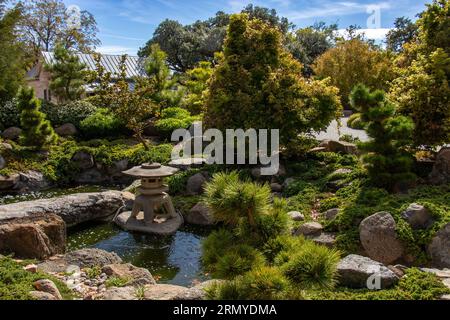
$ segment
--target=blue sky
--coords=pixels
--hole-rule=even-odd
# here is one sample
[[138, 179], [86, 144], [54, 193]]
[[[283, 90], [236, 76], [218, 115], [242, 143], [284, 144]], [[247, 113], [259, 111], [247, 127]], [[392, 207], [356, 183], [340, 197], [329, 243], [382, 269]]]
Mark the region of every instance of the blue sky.
[[[321, 0], [257, 0], [253, 1], [245, 0], [107, 0], [63, 0], [68, 5], [77, 5], [83, 10], [87, 10], [94, 14], [97, 20], [100, 31], [99, 36], [103, 44], [97, 51], [113, 54], [136, 54], [137, 50], [150, 38], [157, 25], [166, 18], [177, 20], [184, 24], [188, 24], [198, 20], [202, 20], [212, 16], [219, 10], [229, 13], [238, 12], [249, 3], [270, 8], [275, 8], [280, 15], [286, 17], [298, 27], [309, 26], [315, 22], [338, 23], [339, 28], [345, 29], [350, 25], [357, 25], [364, 29], [369, 37], [382, 41], [384, 34], [391, 28], [396, 17], [405, 16], [412, 18], [424, 9], [426, 2], [430, 4], [431, 0]], [[368, 13], [368, 8], [378, 8], [380, 13], [380, 20], [368, 20], [373, 12]], [[380, 24], [372, 24], [376, 21], [380, 21]]]

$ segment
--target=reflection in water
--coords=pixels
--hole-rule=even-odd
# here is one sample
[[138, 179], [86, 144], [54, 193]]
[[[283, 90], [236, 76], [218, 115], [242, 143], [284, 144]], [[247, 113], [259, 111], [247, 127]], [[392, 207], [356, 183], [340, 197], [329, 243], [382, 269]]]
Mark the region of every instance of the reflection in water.
[[174, 236], [165, 237], [145, 235], [128, 233], [119, 229], [112, 224], [90, 224], [78, 227], [69, 231], [68, 248], [72, 250], [89, 247], [102, 249], [108, 251], [116, 252], [123, 260], [137, 266], [147, 268], [160, 283], [167, 283], [188, 286], [194, 282], [207, 280], [207, 276], [203, 273], [200, 260], [201, 256], [201, 241], [206, 237], [210, 230], [201, 229], [189, 227], [185, 227], [178, 232]]

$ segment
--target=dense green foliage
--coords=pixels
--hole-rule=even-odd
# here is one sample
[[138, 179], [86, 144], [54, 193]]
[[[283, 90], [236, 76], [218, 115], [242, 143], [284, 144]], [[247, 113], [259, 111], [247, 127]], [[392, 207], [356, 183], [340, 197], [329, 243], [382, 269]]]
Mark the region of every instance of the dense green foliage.
[[4, 102], [0, 102], [0, 128], [5, 129], [11, 127], [15, 127], [20, 126], [20, 113], [18, 109], [17, 100], [18, 99], [12, 99], [12, 100]]
[[356, 113], [349, 117], [347, 124], [348, 127], [351, 128], [359, 130], [365, 129], [365, 124], [362, 122], [361, 115], [360, 113]]
[[60, 105], [56, 105], [47, 101], [42, 101], [41, 109], [47, 116], [47, 117], [51, 122], [53, 126], [61, 125], [69, 123], [73, 124], [75, 127], [80, 128], [80, 123], [87, 118], [95, 113], [97, 109], [96, 107], [87, 101], [81, 100]]
[[50, 65], [46, 65], [46, 70], [51, 73], [51, 79], [49, 87], [61, 102], [67, 102], [79, 100], [85, 92], [85, 88], [87, 73], [85, 64], [81, 63], [79, 57], [75, 54], [71, 52], [62, 45], [57, 45], [54, 51], [54, 62]]
[[387, 49], [395, 52], [399, 52], [403, 51], [403, 47], [405, 44], [413, 41], [417, 35], [418, 29], [417, 24], [412, 22], [409, 18], [403, 17], [399, 17], [401, 18], [397, 18], [394, 24], [394, 29], [392, 29], [387, 33], [386, 38]]
[[329, 50], [317, 59], [313, 68], [316, 75], [319, 79], [331, 78], [331, 84], [339, 89], [342, 104], [347, 108], [350, 108], [349, 96], [354, 86], [358, 84], [363, 84], [367, 86], [371, 89], [378, 89], [387, 90], [389, 87], [389, 82], [394, 79], [393, 66], [392, 58], [389, 53], [382, 51], [378, 48], [358, 38], [345, 41], [339, 41], [335, 47]]
[[412, 118], [415, 124], [413, 138], [416, 146], [438, 146], [450, 142], [450, 89], [449, 85], [450, 71], [450, 29], [449, 25], [450, 5], [448, 1], [442, 0], [435, 0], [428, 7], [417, 22], [419, 29], [417, 42], [411, 44], [403, 53], [398, 60], [399, 67], [397, 71], [399, 76], [393, 83], [390, 94], [392, 100], [399, 104], [399, 112]]
[[329, 86], [327, 81], [307, 81], [301, 75], [301, 66], [282, 46], [282, 36], [280, 32], [259, 20], [250, 20], [247, 15], [232, 15], [224, 47], [224, 54], [214, 72], [206, 99], [205, 123], [209, 127], [224, 130], [229, 128], [254, 129], [280, 129], [280, 142], [285, 145], [300, 134], [323, 129], [335, 118], [340, 114], [341, 108], [337, 94], [337, 89]]
[[176, 107], [171, 107], [173, 108], [168, 108], [162, 111], [160, 119], [156, 122], [155, 126], [158, 131], [161, 135], [163, 137], [170, 140], [172, 134], [174, 130], [181, 129], [187, 129], [197, 120], [199, 120], [199, 117], [194, 117], [185, 109], [180, 108]]
[[187, 94], [183, 102], [188, 110], [195, 115], [199, 114], [204, 111], [205, 107], [205, 92], [208, 88], [208, 83], [213, 73], [213, 69], [210, 62], [203, 61], [199, 63], [197, 67], [186, 72], [186, 80], [185, 85], [187, 90]]
[[125, 132], [123, 123], [116, 117], [110, 109], [100, 108], [92, 114], [80, 122], [79, 127], [83, 134], [87, 138], [101, 138], [116, 137], [121, 134]]
[[23, 44], [18, 41], [17, 28], [19, 22], [22, 18], [20, 9], [13, 9], [8, 11], [4, 15], [0, 15], [0, 71], [0, 105], [2, 105], [16, 96], [19, 88], [22, 84], [25, 73], [26, 66], [26, 62], [24, 58]]
[[387, 100], [384, 92], [380, 91], [375, 91], [371, 93], [366, 87], [359, 85], [352, 91], [351, 101], [352, 107], [361, 112], [361, 120], [367, 124], [367, 133], [372, 140], [364, 143], [360, 143], [360, 148], [368, 153], [363, 158], [372, 181], [375, 185], [391, 189], [404, 182], [409, 182], [413, 180], [414, 176], [411, 171], [412, 169], [413, 159], [410, 153], [406, 150], [406, 146], [410, 143], [410, 139], [414, 126], [410, 118], [402, 116], [395, 116], [395, 106]]
[[415, 268], [406, 270], [406, 276], [402, 277], [398, 285], [392, 289], [388, 290], [372, 291], [374, 290], [356, 290], [343, 288], [339, 288], [333, 291], [318, 291], [309, 295], [309, 298], [316, 300], [435, 300], [439, 299], [442, 295], [450, 293], [450, 291], [434, 274], [423, 272]]
[[68, 289], [66, 285], [54, 277], [50, 275], [40, 272], [34, 273], [28, 272], [23, 269], [24, 265], [17, 262], [7, 257], [0, 257], [0, 300], [31, 300], [30, 291], [34, 291], [33, 283], [39, 280], [46, 279], [53, 281], [59, 290], [64, 299], [68, 300], [72, 300], [74, 297], [73, 293]]
[[21, 144], [25, 146], [34, 147], [39, 150], [48, 147], [56, 142], [57, 137], [50, 123], [46, 118], [45, 114], [40, 111], [40, 101], [34, 97], [34, 90], [30, 88], [22, 88], [18, 97], [18, 104], [21, 115], [20, 117], [22, 132], [20, 139]]

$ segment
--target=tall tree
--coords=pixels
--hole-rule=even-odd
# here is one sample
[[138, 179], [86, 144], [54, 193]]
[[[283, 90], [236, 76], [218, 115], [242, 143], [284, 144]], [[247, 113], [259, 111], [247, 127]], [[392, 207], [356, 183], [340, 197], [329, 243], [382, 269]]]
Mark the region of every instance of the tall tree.
[[7, 11], [0, 17], [0, 99], [0, 103], [4, 102], [11, 99], [16, 96], [18, 89], [23, 81], [25, 73], [26, 63], [23, 52], [24, 50], [23, 45], [18, 41], [17, 26], [21, 18], [21, 13], [20, 8], [17, 7]]
[[246, 14], [232, 15], [225, 43], [223, 56], [214, 71], [206, 98], [206, 105], [205, 122], [207, 126], [221, 130], [232, 128], [251, 129], [280, 129], [280, 141], [284, 146], [300, 134], [323, 129], [342, 111], [337, 94], [337, 89], [327, 85], [327, 81], [308, 81], [301, 76], [301, 65], [284, 48], [282, 44], [283, 37], [279, 29], [271, 26], [258, 19], [250, 20]]
[[450, 2], [445, 0], [434, 0], [432, 4], [427, 5], [427, 10], [421, 14], [420, 18], [417, 22], [419, 28], [417, 40], [405, 46], [405, 50], [398, 59], [399, 68], [397, 70], [399, 76], [393, 83], [390, 94], [391, 99], [398, 104], [398, 111], [402, 114], [411, 117], [416, 125], [413, 135], [415, 146], [421, 146], [434, 147], [446, 144], [450, 141], [450, 87], [449, 83], [450, 75]]
[[72, 53], [62, 45], [57, 45], [54, 52], [54, 63], [45, 66], [47, 70], [51, 73], [50, 89], [54, 92], [61, 102], [67, 102], [77, 100], [81, 98], [85, 91], [84, 85], [86, 84], [87, 73], [85, 64], [80, 62], [79, 57], [75, 54]]
[[211, 77], [213, 73], [213, 69], [210, 62], [205, 61], [200, 63], [197, 67], [187, 72], [186, 75], [187, 78], [184, 84], [185, 84], [188, 93], [184, 99], [184, 103], [189, 111], [194, 115], [197, 115], [203, 112], [205, 108], [205, 98], [208, 88], [208, 84]]
[[372, 89], [380, 89], [387, 90], [389, 87], [389, 82], [395, 77], [392, 58], [389, 53], [381, 50], [367, 42], [363, 41], [358, 38], [353, 38], [350, 40], [340, 40], [335, 47], [327, 51], [317, 59], [313, 67], [315, 73], [319, 79], [331, 78], [331, 83], [339, 89], [342, 103], [346, 107], [350, 109], [349, 96], [353, 87], [360, 83], [365, 85]]
[[167, 54], [161, 50], [158, 44], [152, 44], [149, 55], [145, 62], [145, 69], [148, 76], [153, 82], [155, 86], [151, 96], [150, 97], [159, 107], [160, 113], [164, 108], [177, 106], [182, 98], [180, 89], [178, 90], [176, 77], [172, 75], [171, 71], [167, 64]]
[[306, 76], [312, 76], [312, 65], [315, 60], [329, 49], [332, 48], [335, 42], [335, 33], [337, 30], [337, 25], [335, 24], [327, 26], [324, 22], [321, 22], [309, 27], [297, 30], [296, 32], [289, 35], [287, 39], [287, 47], [294, 57], [301, 62], [304, 66], [303, 74]]
[[[153, 44], [157, 43], [163, 51], [167, 53], [167, 60], [171, 69], [177, 72], [184, 72], [195, 67], [199, 62], [204, 61], [213, 62], [215, 53], [221, 51], [230, 17], [229, 15], [223, 12], [219, 11], [215, 17], [202, 21], [197, 21], [193, 24], [184, 26], [177, 21], [171, 20], [165, 20], [157, 27], [152, 37], [139, 52], [140, 57], [145, 57], [149, 55]], [[279, 29], [283, 35], [287, 35], [289, 30], [294, 27], [287, 19], [278, 16], [276, 11], [261, 7], [249, 5], [241, 11], [248, 14], [250, 18], [257, 18]]]
[[361, 118], [367, 125], [367, 134], [372, 138], [371, 141], [360, 144], [361, 149], [367, 153], [363, 158], [373, 183], [377, 185], [391, 190], [395, 187], [397, 183], [407, 182], [413, 180], [414, 176], [411, 171], [413, 162], [413, 158], [406, 148], [411, 143], [411, 137], [414, 125], [410, 118], [403, 116], [396, 116], [395, 111], [396, 107], [388, 101], [387, 97], [383, 91], [376, 91], [372, 92], [363, 85], [357, 85], [352, 92], [351, 101], [353, 108], [361, 113]]
[[24, 15], [21, 26], [22, 37], [25, 42], [31, 49], [31, 54], [37, 57], [40, 51], [53, 51], [57, 43], [63, 43], [68, 49], [72, 49], [86, 53], [90, 52], [101, 43], [97, 37], [97, 24], [94, 17], [88, 11], [80, 11], [79, 25], [71, 25], [68, 21], [70, 17], [66, 6], [63, 1], [59, 0], [23, 0]]
[[35, 148], [39, 150], [45, 149], [53, 144], [57, 141], [57, 136], [53, 130], [50, 123], [45, 116], [40, 110], [40, 106], [41, 102], [35, 98], [33, 88], [22, 88], [18, 95], [19, 107], [21, 114], [20, 118], [21, 122], [22, 132], [20, 139], [21, 144]]
[[126, 126], [130, 130], [134, 133], [135, 138], [139, 140], [147, 151], [149, 148], [148, 144], [143, 136], [143, 131], [147, 124], [146, 121], [152, 113], [155, 106], [152, 100], [147, 97], [154, 95], [155, 87], [154, 79], [140, 78], [134, 79], [135, 83], [133, 91], [130, 87], [129, 80], [127, 77], [127, 64], [126, 66], [127, 55], [122, 56], [119, 68], [120, 72], [119, 78], [112, 87], [109, 99], [112, 103], [111, 107], [114, 113]]
[[418, 28], [416, 24], [412, 22], [409, 18], [404, 17], [396, 18], [395, 24], [395, 28], [391, 30], [387, 33], [386, 39], [387, 49], [396, 52], [401, 52], [403, 49], [403, 45], [412, 41], [417, 35]]

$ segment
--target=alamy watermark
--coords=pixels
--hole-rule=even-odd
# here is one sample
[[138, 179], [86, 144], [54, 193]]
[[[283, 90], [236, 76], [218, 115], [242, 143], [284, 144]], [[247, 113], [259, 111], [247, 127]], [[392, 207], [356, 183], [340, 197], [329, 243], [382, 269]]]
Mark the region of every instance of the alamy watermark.
[[180, 143], [173, 149], [172, 156], [172, 160], [187, 159], [196, 157], [205, 159], [206, 164], [249, 165], [262, 165], [261, 175], [274, 175], [279, 171], [280, 141], [279, 129], [250, 129], [245, 131], [242, 129], [228, 129], [223, 131], [216, 129], [208, 129], [204, 133], [202, 123], [194, 123], [190, 130], [182, 129], [175, 130], [172, 135], [172, 141]]

